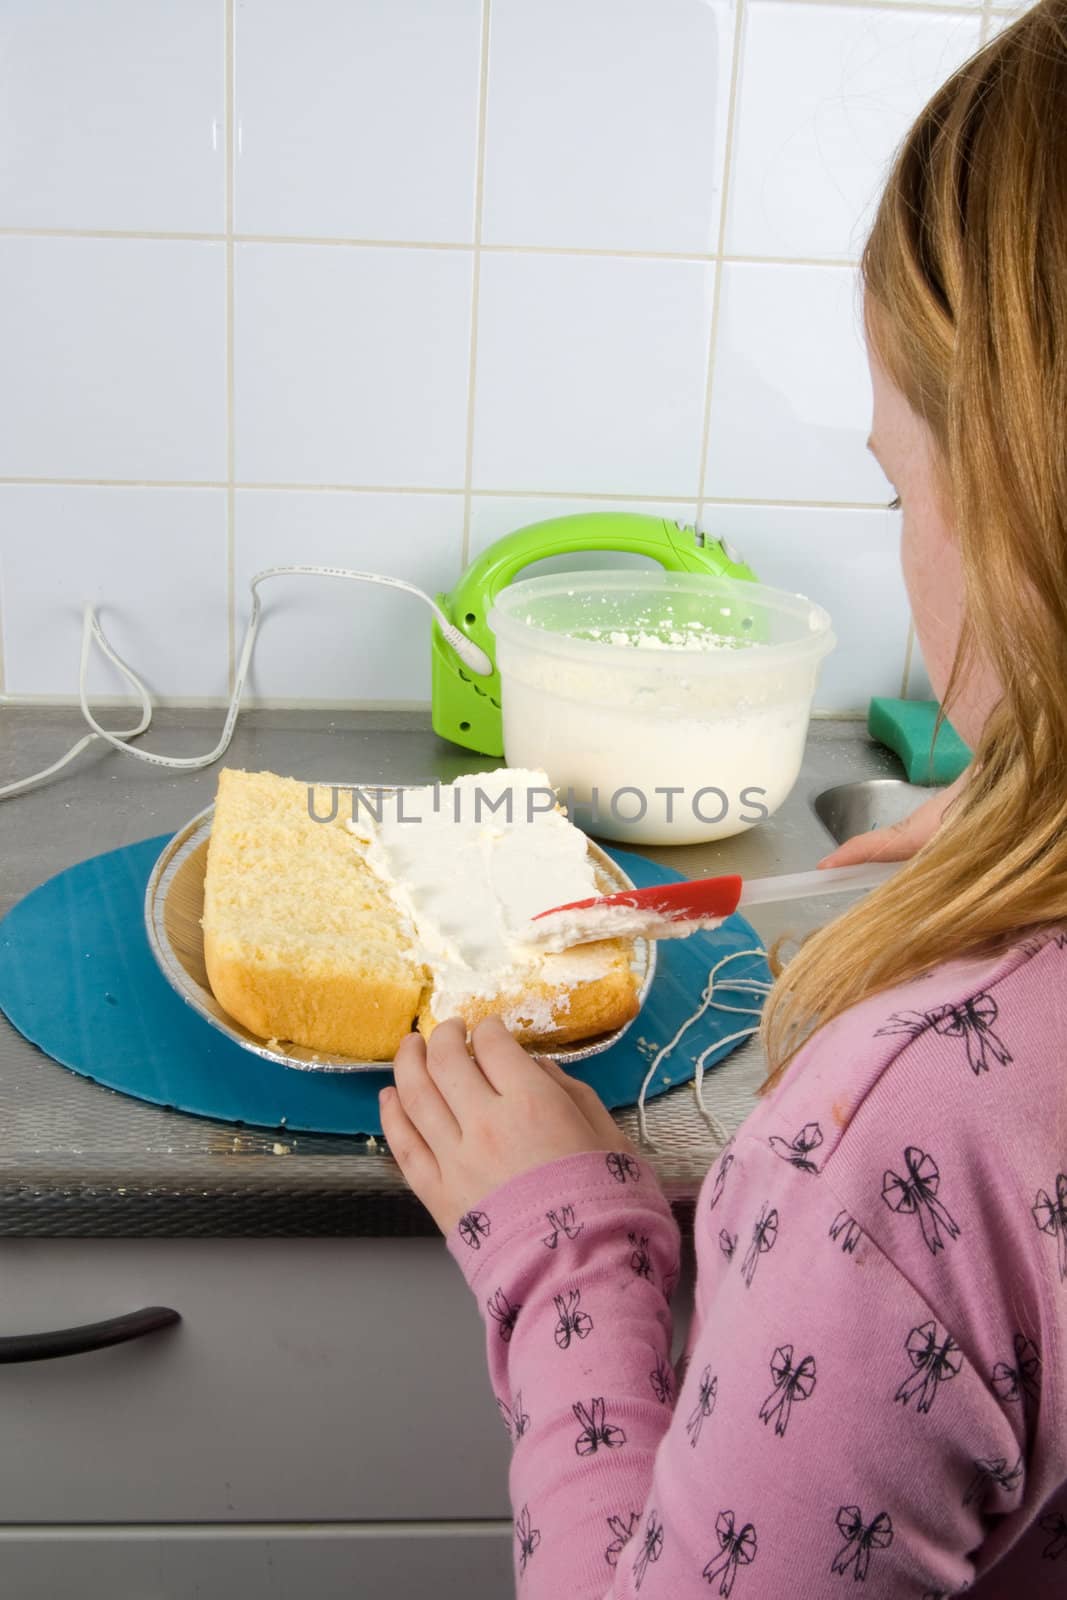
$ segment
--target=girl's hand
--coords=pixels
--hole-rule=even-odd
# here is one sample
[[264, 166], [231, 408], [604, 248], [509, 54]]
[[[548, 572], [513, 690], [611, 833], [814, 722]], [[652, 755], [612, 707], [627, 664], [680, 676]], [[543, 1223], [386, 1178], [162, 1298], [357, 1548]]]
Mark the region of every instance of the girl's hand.
[[940, 825], [948, 808], [962, 791], [968, 775], [966, 771], [949, 786], [931, 796], [906, 818], [891, 826], [863, 833], [850, 838], [818, 863], [819, 868], [848, 866], [867, 862], [906, 860], [918, 852], [929, 840]]
[[635, 1151], [595, 1092], [544, 1057], [532, 1057], [515, 1041], [499, 1018], [492, 1017], [476, 1025], [468, 1048], [465, 1024], [457, 1018], [437, 1025], [428, 1042], [415, 1032], [403, 1041], [394, 1060], [395, 1086], [380, 1091], [380, 1111], [385, 1139], [409, 1185], [445, 1234], [492, 1189], [525, 1171], [572, 1154], [589, 1151]]

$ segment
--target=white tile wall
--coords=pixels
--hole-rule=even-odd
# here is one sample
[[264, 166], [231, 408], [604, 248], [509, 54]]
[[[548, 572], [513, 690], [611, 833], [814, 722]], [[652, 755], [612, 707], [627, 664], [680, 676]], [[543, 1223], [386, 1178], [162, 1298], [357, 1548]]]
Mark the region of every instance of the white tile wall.
[[[0, 689], [15, 698], [75, 693], [81, 603], [96, 595], [116, 643], [158, 693], [223, 698], [231, 633], [243, 626], [248, 575], [264, 564], [317, 561], [372, 567], [447, 589], [471, 554], [511, 527], [570, 510], [629, 507], [728, 530], [765, 581], [808, 591], [835, 610], [841, 645], [823, 675], [820, 706], [860, 709], [870, 694], [900, 687], [908, 620], [884, 503], [891, 493], [865, 450], [869, 405], [853, 265], [882, 169], [909, 119], [938, 79], [1012, 9], [968, 0], [932, 5], [900, 0], [272, 0], [45, 0], [0, 9]], [[418, 701], [428, 697], [428, 627], [415, 602], [381, 592], [285, 582], [270, 593], [254, 691], [268, 699]], [[110, 669], [94, 667], [94, 693], [116, 692]]]
[[[253, 669], [252, 693], [267, 699], [291, 698], [314, 702], [409, 702], [425, 700], [430, 668], [431, 614], [415, 596], [361, 583], [295, 576], [270, 580], [260, 590], [263, 612]], [[450, 588], [460, 567], [464, 507], [459, 496], [241, 490], [237, 493], [235, 583], [239, 639], [249, 614], [249, 584], [254, 573], [275, 565], [331, 565], [388, 573], [417, 583], [433, 593]]]
[[977, 15], [929, 15], [919, 28], [903, 6], [893, 11], [799, 3], [795, 0], [751, 0], [745, 15], [726, 244], [733, 254], [797, 258], [855, 258], [872, 220], [874, 206], [896, 146], [932, 92], [979, 44], [981, 20]]
[[203, 481], [220, 479], [225, 474], [225, 248], [221, 243], [163, 240], [43, 237], [31, 235], [0, 237], [0, 476], [27, 477]]
[[236, 225], [244, 234], [473, 242], [479, 84], [480, 0], [443, 0], [422, 4], [394, 0], [236, 0]]
[[870, 399], [857, 278], [850, 268], [728, 262], [724, 266], [712, 392], [705, 491], [711, 498], [799, 501], [885, 502], [893, 493], [866, 446], [870, 422]]
[[912, 638], [912, 649], [909, 662], [909, 692], [919, 698], [933, 698], [934, 694], [923, 659], [917, 636]]
[[656, 0], [655, 4], [597, 0], [493, 0], [483, 241], [491, 244], [706, 253], [717, 248], [736, 5], [729, 0]]
[[[226, 499], [224, 490], [0, 484], [0, 590], [4, 596], [2, 621], [9, 691], [77, 698], [83, 614], [86, 604], [97, 606], [101, 626], [118, 655], [132, 666], [154, 696], [216, 698], [225, 692], [227, 678]], [[115, 668], [94, 649], [87, 682], [92, 694], [123, 695], [131, 691]], [[104, 725], [123, 726], [122, 719], [110, 718]]]
[[715, 268], [711, 264], [581, 256], [510, 253], [485, 257], [481, 269], [473, 473], [477, 488], [694, 497], [697, 489]]
[[221, 232], [225, 225], [225, 0], [99, 0], [80, 5], [74, 0], [36, 0], [31, 4], [5, 4], [0, 15], [0, 227]]
[[[692, 526], [696, 518], [696, 502], [685, 503], [680, 501], [642, 502], [637, 509], [631, 501], [563, 497], [551, 498], [474, 495], [472, 502], [470, 520], [470, 553], [473, 558], [496, 540], [513, 531], [541, 522], [577, 514], [639, 511]], [[582, 564], [590, 568], [598, 564], [601, 552], [586, 552], [574, 557], [562, 555], [535, 564], [537, 573], [550, 571], [548, 562], [577, 571]], [[650, 567], [655, 564], [644, 556], [622, 552], [604, 552], [604, 564]], [[535, 575], [532, 567], [526, 570], [528, 575]]]
[[352, 249], [310, 244], [278, 245], [240, 244], [235, 249], [235, 471], [242, 482], [462, 487], [464, 480], [472, 266], [471, 253], [416, 249]]
[[745, 16], [726, 247], [740, 256], [812, 256], [816, 258], [853, 258], [861, 249], [893, 152], [922, 103], [979, 44], [981, 21], [977, 16], [927, 16], [919, 28], [907, 11], [876, 11], [846, 6], [802, 5], [795, 0], [752, 0]]
[[775, 585], [816, 598], [831, 614], [837, 645], [821, 666], [818, 700], [823, 705], [848, 706], [855, 700], [855, 673], [861, 672], [864, 695], [901, 695], [904, 663], [901, 642], [907, 633], [909, 610], [899, 563], [899, 516], [884, 509], [773, 507], [717, 505], [707, 507], [702, 523], [709, 534], [727, 538], [759, 574], [774, 572]]

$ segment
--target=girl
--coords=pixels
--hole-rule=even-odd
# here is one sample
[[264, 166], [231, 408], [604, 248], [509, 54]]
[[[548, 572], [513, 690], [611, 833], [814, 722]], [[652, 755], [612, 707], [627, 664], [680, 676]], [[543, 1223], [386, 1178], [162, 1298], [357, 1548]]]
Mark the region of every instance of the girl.
[[530, 1059], [495, 1020], [476, 1028], [470, 1054], [458, 1021], [404, 1042], [381, 1107], [385, 1136], [405, 1175], [444, 1231], [485, 1315], [492, 1382], [512, 1432], [517, 1584], [524, 1599], [833, 1596], [849, 1592], [926, 1599], [958, 1593], [1037, 1600], [1067, 1593], [1067, 481], [1067, 0], [1044, 0], [958, 72], [916, 122], [897, 160], [862, 262], [875, 411], [871, 447], [900, 494], [905, 575], [929, 674], [976, 759], [945, 819], [892, 881], [808, 941], [778, 980], [762, 1025], [771, 1071], [764, 1098], [707, 1177], [696, 1209], [696, 1300], [679, 1387], [668, 1363], [679, 1234], [653, 1173], [591, 1091], [546, 1061]]

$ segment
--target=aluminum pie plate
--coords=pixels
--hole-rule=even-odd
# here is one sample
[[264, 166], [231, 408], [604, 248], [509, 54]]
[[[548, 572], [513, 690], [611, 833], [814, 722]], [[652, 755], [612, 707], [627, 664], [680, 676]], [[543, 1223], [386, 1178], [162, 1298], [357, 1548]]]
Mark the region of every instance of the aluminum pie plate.
[[[213, 804], [192, 818], [166, 845], [152, 869], [146, 888], [145, 917], [149, 945], [164, 976], [181, 997], [207, 1022], [246, 1050], [287, 1067], [305, 1071], [330, 1072], [383, 1071], [390, 1064], [319, 1052], [289, 1041], [265, 1040], [244, 1028], [221, 1007], [210, 988], [204, 960], [201, 920], [208, 844], [214, 809]], [[540, 1047], [540, 1053], [562, 1063], [581, 1061], [602, 1053], [619, 1040], [631, 1025], [632, 1020], [615, 1031], [570, 1045]], [[587, 843], [604, 893], [634, 888], [632, 881], [592, 839]], [[643, 1005], [655, 974], [655, 942], [636, 940], [632, 964], [638, 984], [639, 1009]], [[396, 786], [374, 784], [374, 792], [392, 793]], [[329, 787], [353, 789], [352, 782]]]

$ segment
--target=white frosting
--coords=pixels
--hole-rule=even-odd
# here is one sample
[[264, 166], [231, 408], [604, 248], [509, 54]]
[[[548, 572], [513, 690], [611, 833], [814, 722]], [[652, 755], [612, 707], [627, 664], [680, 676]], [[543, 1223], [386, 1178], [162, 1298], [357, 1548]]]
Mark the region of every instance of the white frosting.
[[[433, 973], [432, 1009], [437, 1020], [456, 1013], [464, 999], [493, 996], [523, 985], [543, 963], [547, 948], [531, 939], [531, 918], [549, 907], [597, 895], [598, 888], [585, 837], [555, 807], [555, 794], [544, 770], [503, 768], [496, 772], [462, 776], [452, 784], [402, 790], [395, 795], [368, 788], [357, 798], [356, 815], [347, 825], [370, 868], [382, 879], [413, 932], [416, 955]], [[586, 957], [579, 966], [554, 960], [551, 976], [553, 984], [596, 976]], [[525, 999], [515, 1014], [531, 1015]], [[540, 1028], [552, 1017], [533, 1019]]]
[[700, 930], [712, 930], [722, 925], [725, 917], [677, 918], [650, 908], [599, 905], [584, 909], [563, 911], [539, 918], [531, 924], [527, 937], [535, 941], [541, 949], [549, 952], [558, 951], [583, 943], [607, 939], [658, 939], [686, 937]]

